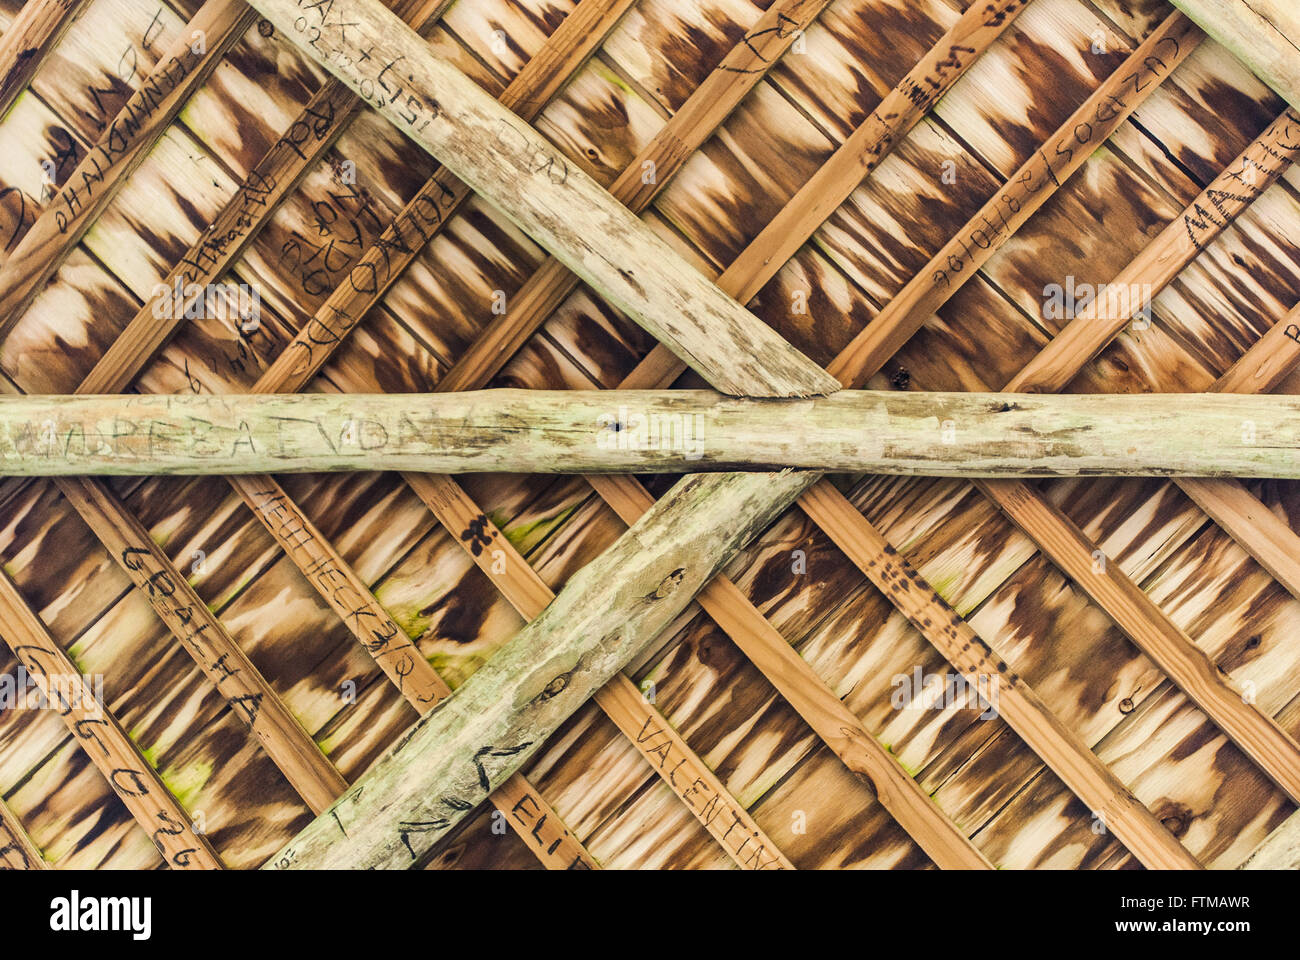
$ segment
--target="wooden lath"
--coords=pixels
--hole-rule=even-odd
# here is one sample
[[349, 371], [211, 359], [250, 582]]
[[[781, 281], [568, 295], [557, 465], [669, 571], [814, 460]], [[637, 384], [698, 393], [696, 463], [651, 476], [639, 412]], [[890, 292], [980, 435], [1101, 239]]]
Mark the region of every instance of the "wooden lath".
[[[545, 319], [545, 316], [543, 316], [542, 319]], [[1079, 365], [1082, 366], [1082, 364]], [[883, 549], [882, 547], [881, 549]], [[833, 208], [833, 207], [832, 206], [832, 208]], [[775, 272], [775, 271], [774, 270], [774, 272]], [[833, 488], [832, 487], [832, 489], [833, 489]]]

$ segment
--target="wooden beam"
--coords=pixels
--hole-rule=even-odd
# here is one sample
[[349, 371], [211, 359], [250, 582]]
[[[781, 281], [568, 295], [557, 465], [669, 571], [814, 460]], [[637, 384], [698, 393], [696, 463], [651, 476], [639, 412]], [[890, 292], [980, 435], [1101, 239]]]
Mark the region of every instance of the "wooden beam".
[[1114, 73], [1110, 74], [1065, 123], [1020, 167], [980, 210], [853, 339], [827, 369], [847, 386], [860, 386], [883, 365], [993, 254], [1092, 154], [1196, 47], [1204, 35], [1185, 17], [1175, 12], [1156, 28]]
[[832, 472], [975, 477], [1107, 475], [1300, 477], [1300, 397], [1206, 394], [1028, 395], [870, 391], [846, 391], [827, 397], [782, 401], [729, 398], [708, 390], [560, 391], [503, 389], [454, 394], [0, 396], [0, 471], [10, 475], [186, 475], [398, 470], [433, 472], [645, 473], [794, 467]]
[[23, 870], [34, 870], [49, 869], [50, 865], [28, 834], [18, 816], [0, 798], [0, 869]]
[[[234, 487], [292, 561], [343, 622], [419, 715], [428, 714], [453, 691], [340, 555], [271, 476], [231, 477]], [[599, 866], [536, 789], [521, 774], [514, 774], [489, 799], [548, 869], [595, 868]]]
[[[231, 478], [236, 489], [298, 567], [418, 713], [425, 713], [451, 690], [343, 560], [271, 477]], [[329, 79], [248, 175], [211, 226], [167, 278], [166, 288], [178, 281], [201, 286], [218, 280], [297, 182], [340, 133], [359, 102], [337, 79]], [[503, 98], [532, 116], [538, 113], [605, 38], [631, 4], [631, 0], [587, 0], [566, 19], [503, 92]], [[515, 776], [489, 798], [542, 863], [549, 868], [599, 867], [542, 796], [521, 776]], [[158, 295], [147, 301], [76, 391], [81, 395], [125, 388], [184, 319], [182, 313], [155, 310]], [[446, 202], [443, 180], [450, 183], [463, 199], [469, 191], [442, 170], [429, 180], [386, 233], [392, 248], [409, 249], [413, 258], [422, 246], [394, 233], [405, 222], [425, 242], [442, 228], [457, 204]], [[105, 515], [82, 512], [100, 539], [112, 543], [116, 530], [135, 527], [135, 520], [116, 500], [100, 503]], [[396, 10], [422, 27], [441, 15], [447, 0], [405, 0]], [[154, 559], [162, 574], [175, 581], [182, 580], [160, 552]], [[331, 299], [321, 310], [334, 318], [347, 315]], [[387, 255], [381, 242], [372, 249], [371, 263]], [[219, 622], [212, 618], [215, 632], [225, 634]], [[313, 791], [313, 810], [323, 794]], [[272, 751], [273, 760], [285, 753]]]
[[25, 90], [41, 64], [88, 2], [88, 0], [27, 0], [0, 39], [0, 120], [4, 117], [14, 100]]
[[688, 606], [694, 596], [738, 550], [781, 513], [810, 482], [809, 475], [785, 472], [773, 474], [736, 473], [685, 477], [651, 511], [602, 554], [575, 574], [552, 602], [438, 708], [415, 723], [329, 811], [312, 822], [270, 861], [271, 868], [392, 868], [412, 866], [471, 809], [520, 766], [562, 722]]
[[[177, 282], [201, 287], [219, 282], [289, 194], [336, 140], [362, 102], [339, 80], [330, 76], [268, 152], [257, 162], [208, 228], [150, 296], [75, 391], [84, 394], [123, 392], [184, 321], [183, 312], [156, 308]], [[322, 354], [319, 341], [336, 339], [367, 311], [357, 301], [373, 295], [372, 304], [443, 227], [471, 191], [441, 167], [406, 204], [379, 238], [349, 271], [349, 278], [321, 307], [262, 376], [253, 392], [290, 392], [287, 377], [311, 369], [312, 354]], [[607, 0], [601, 3], [581, 3], [559, 26], [536, 57], [531, 58], [501, 95], [501, 101], [531, 121], [596, 48], [635, 0]], [[407, 0], [394, 10], [420, 30], [437, 19], [450, 0]], [[266, 390], [266, 382], [282, 383], [278, 388]], [[374, 285], [356, 282], [360, 278], [374, 281]]]
[[1239, 869], [1294, 870], [1300, 869], [1300, 812], [1295, 812], [1266, 838], [1239, 867]]
[[219, 869], [223, 865], [205, 836], [195, 831], [189, 815], [164, 784], [114, 716], [95, 697], [94, 693], [58, 643], [53, 639], [7, 575], [0, 572], [0, 621], [5, 627], [4, 640], [35, 681], [48, 703], [60, 703], [59, 715], [91, 762], [98, 768], [128, 810], [153, 841], [168, 867], [175, 869]]
[[0, 337], [9, 331], [145, 156], [194, 91], [202, 85], [227, 51], [258, 18], [241, 0], [207, 0], [160, 58], [157, 65], [110, 123], [99, 140], [83, 158], [0, 268]]
[[1011, 393], [1063, 391], [1080, 369], [1118, 335], [1198, 254], [1209, 246], [1251, 203], [1282, 176], [1300, 155], [1300, 116], [1290, 109], [1283, 112], [1123, 269], [1104, 288], [1121, 295], [1105, 295], [1088, 302], [1042, 350], [1005, 385], [1004, 392]]
[[1300, 9], [1293, 0], [1172, 0], [1173, 4], [1198, 23], [1205, 32], [1221, 43], [1294, 107], [1300, 109]]
[[325, 6], [300, 0], [255, 0], [254, 6], [300, 48], [349, 85], [363, 99], [556, 256], [565, 265], [696, 369], [709, 383], [724, 393], [764, 396], [809, 396], [834, 392], [839, 385], [760, 320], [718, 290], [664, 241], [525, 123], [452, 66], [434, 57], [424, 41], [374, 0], [337, 0]]
[[248, 727], [310, 809], [317, 814], [346, 788], [346, 781], [296, 719], [250, 659], [142, 525], [105, 486], [82, 477], [58, 480], [61, 492], [89, 524], [113, 558], [141, 592], [241, 722]]

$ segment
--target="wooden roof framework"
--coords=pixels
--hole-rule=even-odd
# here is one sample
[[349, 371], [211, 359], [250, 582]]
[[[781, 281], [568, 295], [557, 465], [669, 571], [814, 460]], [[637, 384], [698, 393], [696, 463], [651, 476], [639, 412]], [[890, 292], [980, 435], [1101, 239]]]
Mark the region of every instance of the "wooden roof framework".
[[[1070, 579], [1149, 661], [1127, 672], [1147, 690], [1138, 718], [1200, 710], [1277, 793], [1254, 830], [1195, 856], [1185, 823], [1153, 812], [1096, 751], [1124, 718], [1092, 719], [1085, 734], [1063, 719], [956, 610], [980, 604], [947, 587], [942, 598], [863, 510], [862, 491], [820, 479], [797, 502], [809, 520], [959, 673], [1004, 677], [999, 716], [1027, 750], [1015, 773], [1023, 790], [1044, 782], [1033, 767], [1047, 768], [1122, 845], [1097, 840], [1105, 863], [1132, 857], [1148, 867], [1194, 867], [1248, 853], [1300, 799], [1300, 749], [1292, 738], [1297, 690], [1271, 688], [1265, 704], [1246, 696], [1216, 662], [1223, 651], [1198, 645], [1140, 584], [1201, 527], [1185, 519], [1154, 555], [1114, 557], [1057, 500], [1025, 481], [976, 481], [977, 490], [1025, 534], [1006, 547], [1021, 560], [1000, 573], [1009, 580], [1037, 550]], [[983, 170], [993, 196], [902, 284], [826, 366], [840, 383], [861, 385], [882, 369], [1196, 50], [1201, 32], [1183, 15], [1162, 10], [1138, 43], [1107, 27], [1114, 68], [1009, 177]], [[312, 813], [322, 814], [347, 783], [199, 590], [120, 495], [102, 481], [58, 479], [54, 484], [105, 548]], [[847, 770], [868, 783], [875, 800], [905, 837], [938, 867], [992, 866], [977, 836], [996, 811], [957, 815], [935, 800], [810, 659], [790, 645], [778, 617], [755, 602], [740, 564], [699, 593], [699, 605]], [[753, 300], [1022, 13], [1023, 0], [972, 5], [899, 82], [720, 271], [715, 285], [742, 304]], [[272, 27], [240, 2], [207, 0], [154, 71], [172, 84], [168, 58], [197, 58], [126, 148], [86, 155], [60, 182], [94, 184], [82, 206], [32, 211], [0, 274], [0, 329], [10, 331], [196, 91], [244, 34]], [[384, 279], [362, 292], [352, 280], [313, 292], [298, 328], [285, 316], [276, 354], [248, 358], [242, 378], [252, 392], [290, 392], [307, 388], [473, 194], [440, 167], [386, 226], [377, 221], [354, 259]], [[231, 477], [235, 492], [410, 706], [423, 714], [451, 691], [369, 587], [377, 577], [356, 570], [279, 482], [269, 477]], [[775, 1], [611, 182], [610, 194], [638, 214], [645, 211], [830, 5], [825, 0]], [[792, 866], [801, 860], [746, 810], [766, 791], [733, 792], [625, 673], [593, 693], [601, 710], [712, 838], [716, 850], [742, 868]], [[217, 283], [335, 145], [360, 104], [339, 81], [328, 78], [257, 162], [167, 278]], [[1164, 289], [1290, 170], [1300, 118], [1278, 104], [1278, 111], [1181, 213], [1173, 215], [1115, 280]], [[221, 859], [120, 722], [91, 727], [65, 716], [73, 741], [100, 770], [171, 866], [217, 866]], [[408, 473], [401, 479], [525, 622], [540, 615], [563, 576], [535, 569], [460, 482], [445, 476]], [[488, 386], [579, 287], [579, 280], [551, 258], [522, 276], [505, 316], [495, 319], [437, 376], [436, 391]], [[581, 0], [500, 93], [500, 101], [534, 122], [616, 30], [633, 3]], [[1297, 597], [1296, 534], [1249, 489], [1237, 481], [1183, 480], [1178, 484], [1254, 561]], [[118, 392], [177, 380], [177, 371], [140, 383], [180, 323], [158, 323], [148, 299], [80, 381], [57, 385], [62, 392]], [[492, 795], [493, 804], [543, 866], [598, 863], [536, 785], [513, 774]], [[1003, 381], [1009, 390], [1058, 390], [1075, 381], [1132, 319], [1083, 315], [1043, 344], [1032, 362]], [[1298, 357], [1287, 314], [1206, 387], [1237, 392], [1278, 389]], [[13, 648], [66, 658], [12, 578], [0, 578], [0, 632]], [[585, 481], [624, 524], [635, 524], [656, 499], [634, 478], [593, 476]], [[686, 367], [660, 343], [620, 378], [622, 387], [670, 386]], [[331, 387], [355, 393], [391, 389], [381, 372], [354, 361], [328, 366]], [[35, 846], [9, 809], [7, 863], [32, 865]], [[52, 40], [78, 7], [28, 0]], [[802, 757], [791, 751], [767, 765], [762, 776], [773, 785], [797, 774]], [[397, 12], [426, 29], [445, 12], [438, 3], [409, 3]], [[39, 484], [12, 483], [9, 506], [50, 497]], [[8, 371], [16, 389], [50, 393], [57, 371], [24, 380]], [[417, 829], [401, 836], [413, 861], [434, 842]], [[253, 5], [275, 21], [294, 5], [268, 0]], [[205, 52], [192, 53], [191, 26], [207, 35]], [[968, 722], [953, 742], [983, 734]], [[43, 661], [28, 652], [19, 659], [35, 672]], [[184, 368], [186, 387], [210, 389]], [[970, 764], [991, 747], [971, 743]], [[217, 251], [207, 234], [234, 238]], [[967, 513], [992, 515], [973, 502]], [[978, 586], [990, 598], [999, 584]]]

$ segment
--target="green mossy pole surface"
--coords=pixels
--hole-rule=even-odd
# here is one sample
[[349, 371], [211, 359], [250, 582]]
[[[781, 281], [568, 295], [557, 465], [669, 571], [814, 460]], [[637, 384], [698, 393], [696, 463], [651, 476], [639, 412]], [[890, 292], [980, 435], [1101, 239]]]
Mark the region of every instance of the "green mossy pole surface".
[[819, 475], [785, 471], [777, 473], [732, 473], [684, 477], [613, 545], [573, 576], [553, 601], [451, 696], [414, 724], [348, 792], [267, 862], [267, 868], [409, 868], [530, 756], [562, 723], [678, 615], [734, 554], [772, 521]]
[[1300, 397], [1217, 394], [1175, 395], [1029, 395], [855, 391], [802, 400], [743, 400], [704, 390], [640, 391], [539, 391], [506, 389], [430, 395], [307, 395], [25, 396], [0, 398], [0, 475], [89, 475], [229, 474], [393, 470], [454, 474], [475, 472], [638, 473], [799, 468], [838, 472], [977, 477], [1108, 475], [1300, 477]]

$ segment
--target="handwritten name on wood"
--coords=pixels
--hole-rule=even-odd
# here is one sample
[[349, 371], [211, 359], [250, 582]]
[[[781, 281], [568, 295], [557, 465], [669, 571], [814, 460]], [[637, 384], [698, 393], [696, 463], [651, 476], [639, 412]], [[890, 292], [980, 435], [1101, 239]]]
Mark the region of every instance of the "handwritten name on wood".
[[1195, 48], [1203, 36], [1190, 20], [1176, 13], [1167, 18], [1036, 152], [1025, 162], [971, 220], [931, 260], [826, 368], [847, 386], [858, 386], [877, 371], [993, 254], [1053, 194]]
[[827, 397], [785, 401], [735, 399], [706, 390], [604, 391], [490, 390], [426, 395], [41, 396], [0, 398], [0, 471], [13, 475], [154, 474], [228, 474], [387, 469], [433, 472], [659, 472], [790, 467], [835, 471], [970, 477], [1104, 475], [1300, 477], [1300, 398], [1239, 395], [1055, 395], [846, 391]]
[[674, 350], [724, 393], [772, 396], [805, 396], [832, 392], [838, 387], [823, 371], [705, 279], [672, 248], [526, 124], [452, 66], [433, 57], [424, 41], [373, 0], [335, 0], [327, 5], [300, 0], [257, 0], [256, 7], [296, 44], [351, 87], [361, 97], [521, 227], [629, 316]]
[[82, 684], [81, 675], [41, 623], [6, 576], [0, 575], [0, 615], [8, 628], [5, 639], [50, 702], [60, 704], [59, 716], [138, 822], [149, 833], [156, 848], [170, 867], [178, 869], [221, 868], [220, 861], [205, 837], [196, 833], [187, 813], [171, 795], [112, 714], [100, 709], [90, 690], [83, 690], [81, 696], [65, 698], [54, 678], [69, 678]]

